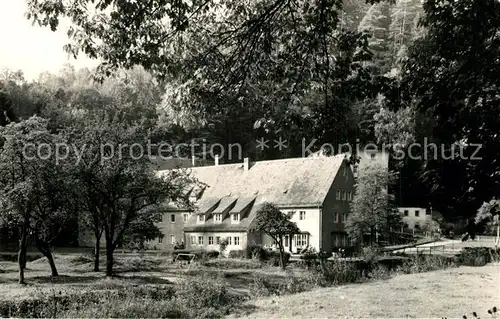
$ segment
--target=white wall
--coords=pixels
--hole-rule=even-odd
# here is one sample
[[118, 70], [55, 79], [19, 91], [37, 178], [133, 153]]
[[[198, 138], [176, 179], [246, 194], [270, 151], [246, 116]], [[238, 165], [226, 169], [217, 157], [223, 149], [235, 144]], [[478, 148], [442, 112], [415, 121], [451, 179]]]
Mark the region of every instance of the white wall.
[[[185, 232], [186, 243], [186, 247], [196, 249], [215, 250], [219, 250], [219, 246], [216, 242], [216, 237], [226, 238], [231, 237], [231, 245], [227, 245], [226, 252], [233, 250], [241, 250], [246, 249], [247, 243], [247, 232], [203, 232], [205, 233], [197, 232]], [[198, 237], [203, 235], [203, 245], [198, 245]], [[240, 244], [235, 246], [235, 237], [239, 237]], [[191, 236], [195, 236], [196, 240], [194, 246], [191, 241]], [[213, 244], [209, 245], [209, 237], [213, 237]]]
[[[301, 232], [309, 232], [309, 246], [314, 248], [319, 251], [321, 237], [320, 230], [320, 210], [317, 208], [298, 208], [294, 209], [282, 208], [281, 210], [286, 213], [294, 211], [291, 221], [296, 223]], [[300, 211], [305, 212], [305, 218], [302, 220], [300, 220]], [[292, 251], [295, 252], [296, 248], [294, 240], [292, 238]], [[285, 251], [289, 251], [289, 247], [285, 247]]]
[[379, 165], [383, 167], [388, 167], [389, 159], [389, 153], [385, 151], [381, 150], [375, 151], [370, 151], [370, 149], [364, 150], [364, 148], [360, 146], [360, 151], [357, 155], [360, 157], [359, 162], [356, 166], [356, 168], [352, 167], [355, 172], [353, 176], [357, 177], [361, 174], [363, 174], [363, 172], [367, 167], [375, 165]]
[[[403, 219], [403, 222], [407, 223], [409, 229], [414, 229], [417, 224], [422, 228], [424, 225], [428, 224], [432, 221], [432, 217], [430, 213], [426, 208], [418, 207], [399, 207], [398, 209]], [[419, 212], [419, 217], [415, 216], [417, 211]], [[408, 211], [408, 216], [405, 216], [405, 211]]]

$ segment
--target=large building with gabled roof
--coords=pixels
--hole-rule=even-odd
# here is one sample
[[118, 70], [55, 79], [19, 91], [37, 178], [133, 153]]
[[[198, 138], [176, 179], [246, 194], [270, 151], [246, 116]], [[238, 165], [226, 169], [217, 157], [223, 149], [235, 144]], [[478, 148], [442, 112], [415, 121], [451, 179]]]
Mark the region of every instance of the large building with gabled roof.
[[301, 233], [285, 239], [285, 249], [295, 252], [309, 246], [319, 250], [330, 251], [350, 245], [343, 225], [349, 213], [349, 204], [353, 197], [354, 176], [344, 154], [330, 157], [313, 157], [251, 162], [246, 158], [243, 163], [219, 165], [217, 159], [214, 166], [193, 167], [189, 169], [194, 177], [205, 185], [189, 191], [196, 208], [192, 212], [169, 205], [159, 226], [165, 234], [164, 238], [153, 244], [158, 248], [171, 249], [176, 242], [184, 242], [187, 248], [218, 249], [220, 240], [224, 238], [228, 240], [228, 250], [243, 250], [249, 245], [272, 245], [271, 239], [264, 235], [250, 231], [258, 210], [266, 202], [274, 203], [284, 212], [294, 212], [292, 220], [297, 223]]

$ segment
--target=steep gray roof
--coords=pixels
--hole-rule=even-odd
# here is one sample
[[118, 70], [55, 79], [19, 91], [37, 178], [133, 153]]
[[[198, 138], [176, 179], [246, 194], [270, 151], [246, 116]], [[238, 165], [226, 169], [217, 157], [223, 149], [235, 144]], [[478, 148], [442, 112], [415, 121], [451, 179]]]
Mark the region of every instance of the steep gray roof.
[[250, 163], [249, 169], [245, 172], [243, 164], [232, 164], [213, 166], [195, 167], [189, 169], [193, 177], [208, 185], [201, 198], [196, 205], [201, 208], [208, 206], [216, 199], [220, 199], [223, 204], [236, 198], [236, 203], [232, 211], [243, 208], [253, 201], [251, 209], [238, 224], [231, 224], [230, 217], [224, 219], [222, 223], [215, 224], [211, 216], [204, 224], [197, 224], [196, 218], [190, 218], [185, 227], [185, 231], [220, 230], [228, 230], [247, 229], [253, 220], [260, 205], [265, 202], [271, 202], [279, 206], [286, 207], [321, 206], [337, 174], [345, 159], [344, 155], [329, 157], [313, 157], [263, 161]]

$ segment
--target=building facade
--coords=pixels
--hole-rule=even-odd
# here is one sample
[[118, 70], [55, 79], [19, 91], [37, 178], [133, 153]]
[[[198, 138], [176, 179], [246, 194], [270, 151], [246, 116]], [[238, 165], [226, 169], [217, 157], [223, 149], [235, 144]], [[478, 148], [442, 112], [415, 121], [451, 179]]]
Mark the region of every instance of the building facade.
[[[196, 209], [191, 212], [183, 211], [172, 207], [164, 213], [164, 220], [160, 225], [165, 235], [159, 248], [168, 249], [175, 238], [182, 236], [187, 248], [208, 249], [218, 249], [221, 240], [226, 239], [228, 243], [227, 250], [243, 250], [249, 245], [273, 245], [271, 239], [264, 235], [250, 232], [252, 224], [260, 207], [267, 202], [275, 204], [284, 212], [293, 212], [292, 221], [296, 222], [301, 232], [290, 238], [285, 238], [285, 249], [295, 252], [307, 247], [312, 247], [317, 250], [329, 251], [348, 246], [349, 242], [344, 227], [344, 223], [349, 213], [349, 204], [353, 197], [354, 177], [344, 154], [330, 157], [299, 158], [269, 161], [251, 162], [247, 159], [241, 164], [218, 165], [217, 159], [214, 166], [195, 167], [191, 169], [192, 175], [206, 186], [201, 189], [189, 190], [195, 202]], [[181, 225], [168, 218], [174, 218], [176, 222], [179, 215], [184, 216]], [[179, 225], [183, 226], [184, 236], [180, 235]], [[159, 172], [159, 174], [166, 174], [168, 170]]]
[[425, 208], [419, 207], [399, 207], [398, 209], [403, 219], [403, 221], [409, 229], [415, 230], [419, 230], [423, 228], [427, 227], [431, 224], [432, 220], [432, 216], [431, 211]]

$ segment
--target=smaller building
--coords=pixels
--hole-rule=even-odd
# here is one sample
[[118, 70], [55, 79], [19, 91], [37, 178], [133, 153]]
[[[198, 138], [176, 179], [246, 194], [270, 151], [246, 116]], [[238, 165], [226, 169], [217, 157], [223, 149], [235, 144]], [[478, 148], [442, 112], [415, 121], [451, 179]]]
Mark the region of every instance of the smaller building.
[[399, 207], [398, 209], [401, 214], [403, 221], [407, 226], [407, 228], [414, 230], [419, 230], [430, 226], [432, 222], [432, 214], [431, 210], [425, 208], [419, 207]]

